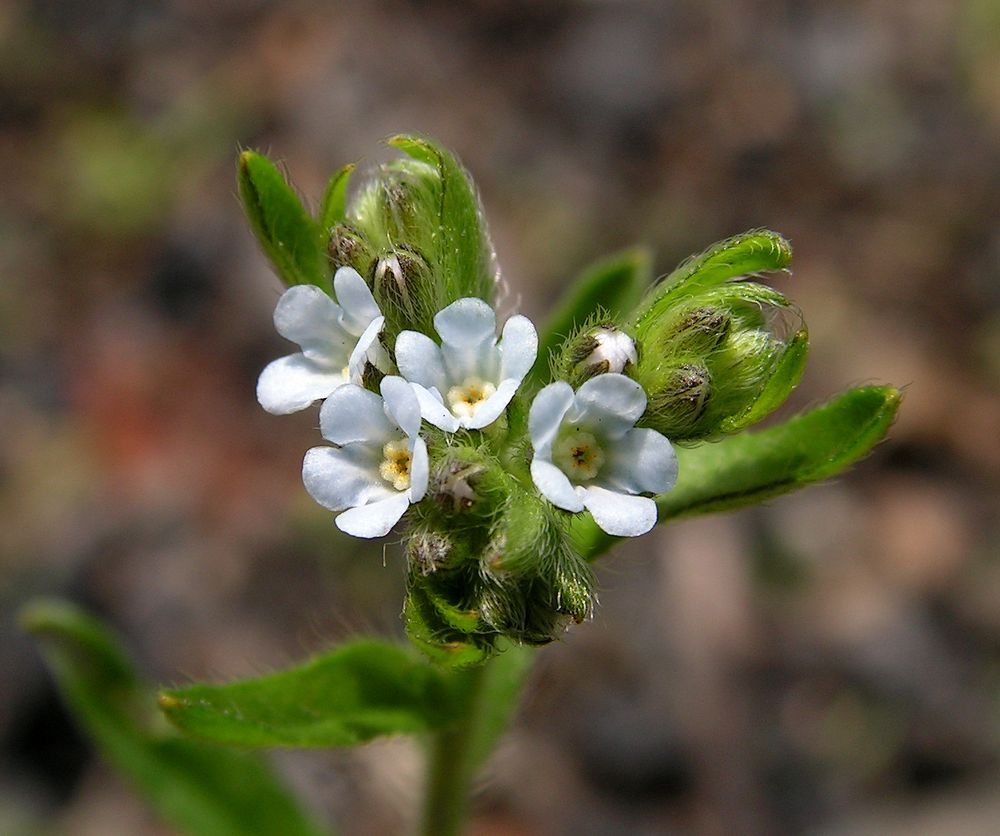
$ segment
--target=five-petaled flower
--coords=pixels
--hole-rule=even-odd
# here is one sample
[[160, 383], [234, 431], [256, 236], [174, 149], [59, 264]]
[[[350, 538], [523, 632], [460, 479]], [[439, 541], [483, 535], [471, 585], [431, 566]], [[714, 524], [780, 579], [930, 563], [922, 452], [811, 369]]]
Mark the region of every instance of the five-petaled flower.
[[257, 387], [257, 398], [266, 411], [276, 414], [287, 414], [304, 409], [317, 400], [325, 398], [347, 382], [360, 383], [365, 364], [371, 359], [378, 366], [385, 366], [384, 351], [377, 340], [384, 320], [371, 292], [361, 277], [352, 267], [341, 267], [336, 273], [333, 284], [337, 302], [319, 288], [311, 285], [295, 285], [285, 291], [279, 300], [274, 313], [275, 327], [281, 335], [300, 345], [303, 351], [274, 360], [261, 372]]
[[654, 500], [636, 494], [665, 492], [674, 486], [677, 476], [677, 460], [670, 442], [658, 432], [633, 426], [645, 411], [647, 400], [641, 385], [621, 374], [606, 373], [586, 381], [575, 393], [570, 385], [561, 381], [546, 385], [535, 398], [529, 411], [529, 431], [534, 450], [530, 473], [537, 488], [555, 506], [571, 512], [589, 510], [598, 526], [610, 535], [635, 536], [648, 532], [656, 523], [657, 513]]
[[457, 300], [435, 315], [434, 324], [442, 342], [440, 346], [424, 334], [412, 331], [401, 331], [395, 345], [396, 359], [401, 375], [413, 385], [424, 419], [445, 431], [453, 432], [460, 428], [482, 429], [498, 418], [510, 402], [521, 382], [534, 363], [538, 347], [537, 333], [532, 323], [524, 316], [513, 316], [505, 323], [500, 341], [496, 337], [496, 318], [493, 310], [484, 300], [469, 297]]
[[428, 455], [425, 442], [418, 434], [421, 422], [420, 408], [411, 386], [398, 376], [386, 376], [381, 383], [382, 397], [351, 383], [340, 387], [327, 398], [320, 411], [320, 426], [323, 437], [339, 446], [311, 448], [303, 461], [303, 479], [306, 489], [318, 503], [333, 511], [341, 512], [336, 519], [336, 525], [345, 532], [358, 537], [371, 538], [385, 535], [413, 503], [422, 500], [428, 485]]

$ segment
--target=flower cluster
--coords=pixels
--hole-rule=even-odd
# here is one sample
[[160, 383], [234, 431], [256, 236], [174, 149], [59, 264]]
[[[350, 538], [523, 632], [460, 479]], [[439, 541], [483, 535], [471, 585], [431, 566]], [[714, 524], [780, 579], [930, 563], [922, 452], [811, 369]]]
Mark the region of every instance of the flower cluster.
[[408, 635], [427, 654], [449, 667], [477, 664], [496, 651], [499, 637], [530, 645], [551, 642], [568, 621], [581, 622], [592, 612], [594, 579], [585, 546], [606, 535], [629, 538], [651, 531], [659, 516], [658, 497], [673, 488], [679, 473], [673, 442], [690, 443], [740, 429], [777, 407], [799, 379], [808, 343], [804, 327], [788, 339], [777, 326], [795, 312], [781, 294], [746, 277], [787, 266], [791, 251], [782, 237], [760, 229], [722, 242], [654, 284], [645, 255], [610, 260], [582, 277], [542, 339], [529, 319], [515, 314], [498, 326], [495, 310], [500, 275], [473, 181], [450, 152], [424, 138], [398, 135], [388, 141], [405, 155], [380, 166], [347, 198], [352, 165], [333, 174], [316, 216], [306, 211], [275, 165], [250, 151], [240, 155], [240, 194], [258, 242], [288, 286], [273, 315], [277, 331], [302, 349], [267, 365], [259, 379], [258, 399], [273, 414], [296, 412], [320, 400], [319, 427], [327, 444], [307, 451], [303, 466], [304, 487], [348, 535], [381, 538], [403, 521], [407, 584], [403, 613]]
[[[460, 298], [434, 315], [433, 322], [440, 344], [427, 334], [404, 329], [397, 337], [390, 361], [377, 339], [384, 319], [372, 294], [355, 269], [341, 266], [334, 279], [337, 302], [315, 286], [290, 287], [279, 300], [274, 318], [279, 333], [300, 344], [302, 352], [274, 361], [261, 374], [257, 395], [264, 408], [276, 413], [292, 412], [325, 397], [320, 413], [321, 435], [335, 446], [310, 449], [302, 466], [305, 487], [318, 503], [338, 513], [335, 524], [348, 534], [369, 538], [383, 536], [427, 491], [429, 467], [427, 440], [420, 431], [426, 421], [431, 439], [446, 447], [453, 433], [488, 430], [500, 420], [537, 359], [538, 339], [534, 325], [523, 315], [509, 318], [497, 340], [495, 312], [479, 298]], [[593, 376], [576, 391], [561, 380], [544, 387], [531, 402], [528, 423], [531, 446], [530, 476], [539, 493], [555, 507], [573, 513], [589, 510], [598, 526], [611, 535], [634, 536], [648, 532], [656, 522], [656, 505], [647, 495], [669, 491], [677, 477], [676, 459], [669, 441], [655, 430], [634, 427], [645, 410], [646, 397], [640, 385], [616, 371]], [[636, 351], [626, 335], [598, 333], [598, 352], [608, 352], [619, 370]], [[370, 369], [382, 373], [378, 395], [362, 385]]]

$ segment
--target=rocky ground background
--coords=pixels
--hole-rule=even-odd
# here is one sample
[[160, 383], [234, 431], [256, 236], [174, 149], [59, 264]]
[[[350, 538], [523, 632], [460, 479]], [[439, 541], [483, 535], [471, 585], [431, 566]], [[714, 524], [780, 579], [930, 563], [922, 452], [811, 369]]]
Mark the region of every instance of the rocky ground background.
[[[0, 768], [0, 832], [168, 834], [72, 727], [31, 643], [15, 628], [16, 608], [35, 594], [62, 595], [91, 608], [122, 632], [146, 676], [160, 683], [245, 676], [282, 666], [360, 632], [399, 635], [403, 568], [398, 544], [368, 546], [340, 535], [299, 484], [300, 456], [317, 441], [315, 412], [277, 419], [257, 407], [254, 380], [267, 361], [290, 350], [270, 325], [280, 288], [246, 230], [235, 195], [234, 162], [239, 148], [259, 148], [282, 160], [302, 194], [316, 203], [328, 172], [348, 161], [379, 162], [389, 133], [424, 132], [454, 149], [477, 178], [513, 305], [540, 320], [566, 281], [593, 259], [640, 241], [654, 248], [659, 273], [713, 241], [758, 225], [782, 231], [795, 245], [794, 275], [776, 281], [802, 308], [812, 333], [812, 361], [786, 415], [864, 381], [906, 385], [905, 404], [888, 442], [840, 480], [750, 511], [678, 524], [606, 557], [600, 568], [601, 603], [593, 619], [542, 652], [519, 717], [476, 800], [472, 834], [994, 834], [1000, 808], [1000, 2], [993, 0], [657, 2], [191, 2], [187, 0], [11, 0], [0, 8]], [[277, 762], [308, 803], [351, 835], [406, 832], [419, 790], [419, 758], [406, 740], [348, 752], [281, 754]]]

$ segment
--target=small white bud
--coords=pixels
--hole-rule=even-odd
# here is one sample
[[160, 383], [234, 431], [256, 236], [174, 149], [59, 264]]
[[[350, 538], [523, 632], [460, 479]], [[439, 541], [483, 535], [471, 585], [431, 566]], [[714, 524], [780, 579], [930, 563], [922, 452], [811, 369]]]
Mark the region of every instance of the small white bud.
[[616, 329], [608, 328], [599, 328], [591, 335], [598, 344], [584, 361], [583, 365], [588, 368], [607, 362], [607, 372], [616, 373], [621, 373], [628, 363], [637, 363], [637, 355], [634, 341], [625, 333]]

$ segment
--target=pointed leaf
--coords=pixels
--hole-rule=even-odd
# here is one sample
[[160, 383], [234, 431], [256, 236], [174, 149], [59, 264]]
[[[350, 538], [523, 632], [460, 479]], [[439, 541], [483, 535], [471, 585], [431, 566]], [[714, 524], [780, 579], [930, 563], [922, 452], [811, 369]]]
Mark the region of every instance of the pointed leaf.
[[[823, 406], [778, 425], [756, 433], [745, 433], [693, 448], [678, 448], [679, 478], [673, 490], [657, 498], [660, 523], [680, 517], [735, 509], [776, 497], [837, 474], [865, 455], [883, 438], [894, 418], [902, 396], [896, 388], [872, 386], [850, 390]], [[589, 517], [578, 517], [573, 522], [572, 535], [582, 555], [592, 559], [612, 547], [616, 539], [598, 529]]]
[[238, 173], [238, 185], [240, 197], [247, 217], [258, 241], [280, 278], [287, 285], [312, 284], [329, 291], [331, 284], [325, 253], [321, 247], [320, 228], [315, 220], [307, 213], [298, 197], [272, 162], [262, 155], [246, 150], [239, 156]]
[[755, 424], [780, 406], [799, 382], [803, 374], [808, 356], [809, 346], [808, 332], [804, 328], [795, 334], [785, 347], [775, 369], [757, 398], [743, 413], [723, 421], [720, 430], [729, 433]]
[[398, 149], [415, 159], [438, 168], [441, 179], [441, 195], [438, 219], [439, 223], [438, 250], [434, 261], [447, 287], [446, 298], [449, 302], [462, 297], [475, 296], [492, 303], [495, 295], [497, 274], [494, 257], [479, 200], [470, 177], [457, 160], [445, 149], [428, 140], [416, 136], [398, 135], [387, 140], [389, 145]]
[[295, 836], [318, 836], [322, 831], [310, 821], [257, 757], [190, 741], [163, 727], [162, 719], [156, 714], [152, 694], [141, 686], [113, 636], [103, 625], [68, 603], [41, 600], [23, 609], [20, 618], [26, 630], [38, 637], [45, 658], [71, 711], [93, 738], [104, 755], [137, 785], [141, 792], [166, 820], [183, 832], [201, 836], [244, 836], [255, 833], [280, 833]]
[[648, 316], [656, 316], [672, 307], [676, 302], [734, 278], [770, 271], [785, 269], [791, 261], [792, 253], [790, 244], [779, 234], [766, 230], [753, 230], [717, 243], [702, 253], [686, 260], [649, 292], [637, 311], [636, 321], [640, 322]]
[[537, 361], [529, 375], [529, 380], [540, 384], [548, 381], [550, 356], [575, 329], [581, 327], [601, 308], [613, 319], [622, 319], [632, 310], [650, 283], [652, 276], [652, 264], [650, 252], [646, 248], [635, 247], [594, 264], [584, 271], [561, 296], [540, 335]]
[[187, 733], [214, 742], [248, 746], [285, 746], [308, 747], [354, 745], [384, 735], [427, 731], [448, 723], [453, 695], [448, 681], [439, 669], [413, 655], [401, 646], [370, 640], [359, 640], [291, 669], [263, 677], [222, 685], [199, 684], [161, 692], [160, 707], [171, 722]]
[[328, 182], [322, 198], [317, 218], [323, 249], [328, 245], [330, 229], [337, 224], [344, 222], [346, 215], [346, 198], [350, 177], [355, 168], [355, 164], [348, 164], [337, 171]]

